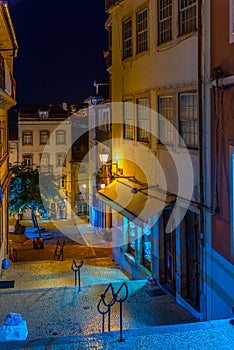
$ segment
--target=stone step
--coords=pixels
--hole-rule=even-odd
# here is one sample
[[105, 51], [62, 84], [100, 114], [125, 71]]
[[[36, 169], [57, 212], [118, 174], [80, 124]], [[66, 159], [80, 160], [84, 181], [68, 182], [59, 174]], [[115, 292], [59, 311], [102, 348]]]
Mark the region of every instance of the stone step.
[[44, 349], [49, 350], [56, 350], [60, 349], [67, 350], [104, 349], [108, 350], [117, 349], [138, 349], [145, 350], [164, 349], [169, 348], [174, 350], [185, 349], [214, 349], [218, 348], [223, 350], [228, 349], [232, 349], [230, 342], [232, 342], [234, 337], [233, 329], [230, 320], [219, 320], [215, 321], [164, 326], [157, 326], [138, 329], [132, 329], [124, 330], [120, 339], [120, 332], [116, 331], [94, 334], [89, 334], [73, 336], [61, 337], [56, 336], [48, 338], [35, 339], [32, 341], [18, 341], [4, 342], [0, 343], [1, 350], [23, 350], [27, 349], [40, 350]]

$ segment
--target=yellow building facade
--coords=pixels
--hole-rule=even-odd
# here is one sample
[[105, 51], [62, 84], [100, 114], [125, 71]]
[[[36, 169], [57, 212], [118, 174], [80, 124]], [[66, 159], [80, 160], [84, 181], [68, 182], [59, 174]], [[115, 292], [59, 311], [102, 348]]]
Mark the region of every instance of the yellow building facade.
[[[8, 150], [8, 109], [16, 104], [15, 88], [16, 89], [15, 81], [13, 77], [13, 61], [17, 54], [18, 46], [8, 6], [5, 1], [0, 1], [0, 260], [6, 257], [7, 253], [8, 231], [8, 203], [9, 199], [8, 192], [8, 188], [10, 180], [10, 177], [8, 165], [9, 161]], [[0, 270], [1, 272], [1, 265]]]

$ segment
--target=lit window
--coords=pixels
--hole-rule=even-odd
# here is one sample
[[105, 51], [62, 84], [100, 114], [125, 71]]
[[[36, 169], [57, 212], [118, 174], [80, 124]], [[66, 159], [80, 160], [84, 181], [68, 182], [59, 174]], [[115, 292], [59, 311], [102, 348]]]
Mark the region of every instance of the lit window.
[[134, 223], [129, 220], [128, 221], [128, 251], [131, 255], [135, 256], [136, 250], [137, 231], [137, 227]]
[[179, 34], [182, 35], [193, 31], [196, 30], [196, 0], [179, 0]]
[[123, 22], [123, 57], [124, 59], [132, 56], [132, 20], [131, 18]]
[[56, 132], [56, 143], [57, 145], [66, 144], [66, 134], [64, 130], [59, 130], [57, 131]]
[[145, 142], [149, 142], [149, 116], [148, 103], [148, 99], [143, 98], [137, 100], [137, 140], [140, 141]]
[[151, 233], [151, 228], [149, 228], [145, 223], [144, 225], [144, 233], [142, 237], [142, 261], [143, 265], [147, 267], [150, 271], [151, 269], [151, 248], [152, 244], [151, 242], [152, 238]]
[[57, 153], [56, 158], [56, 163], [57, 167], [65, 167], [66, 165], [66, 154], [64, 153]]
[[137, 53], [143, 52], [144, 51], [148, 49], [148, 37], [147, 18], [147, 9], [145, 9], [137, 13], [136, 17], [137, 37]]
[[187, 146], [197, 148], [198, 146], [198, 130], [197, 107], [197, 94], [195, 93], [182, 93], [184, 94], [180, 94], [180, 113], [179, 117], [180, 127], [180, 134], [184, 141]]
[[23, 155], [22, 158], [23, 159], [23, 163], [28, 167], [32, 167], [33, 163], [33, 156], [31, 155]]
[[172, 38], [172, 0], [161, 0], [159, 1], [158, 2], [158, 43], [160, 44], [171, 40]]
[[23, 141], [23, 145], [32, 145], [33, 143], [33, 135], [32, 131], [23, 131], [22, 136]]
[[46, 131], [40, 131], [40, 143], [41, 145], [46, 144], [47, 144], [47, 143], [49, 139], [49, 131], [45, 130]]
[[174, 104], [172, 96], [160, 96], [158, 102], [159, 106], [158, 111], [159, 109], [159, 140], [161, 143], [168, 144], [173, 144], [173, 104]]
[[124, 112], [123, 110], [124, 116], [124, 138], [127, 139], [133, 139], [134, 137], [134, 111], [132, 102], [124, 102], [123, 106]]

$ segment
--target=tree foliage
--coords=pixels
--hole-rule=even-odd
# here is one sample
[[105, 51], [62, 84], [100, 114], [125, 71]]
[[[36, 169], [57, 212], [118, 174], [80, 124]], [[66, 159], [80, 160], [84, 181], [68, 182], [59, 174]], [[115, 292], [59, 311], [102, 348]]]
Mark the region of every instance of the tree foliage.
[[10, 171], [12, 175], [10, 183], [10, 214], [14, 213], [18, 213], [20, 209], [23, 211], [28, 207], [34, 210], [37, 208], [41, 210], [47, 208], [44, 208], [43, 201], [50, 199], [59, 200], [61, 197], [59, 190], [60, 182], [58, 178], [52, 174], [39, 174], [38, 169], [34, 169], [25, 165], [24, 163], [10, 166]]

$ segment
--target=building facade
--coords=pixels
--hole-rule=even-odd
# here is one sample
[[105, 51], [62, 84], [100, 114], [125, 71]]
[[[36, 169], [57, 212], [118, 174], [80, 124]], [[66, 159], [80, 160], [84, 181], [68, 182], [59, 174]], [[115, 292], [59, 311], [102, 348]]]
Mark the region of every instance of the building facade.
[[[104, 189], [99, 191], [101, 199], [112, 208], [113, 244], [113, 258], [136, 279], [151, 275], [164, 290], [189, 311], [202, 320], [232, 317], [234, 280], [233, 269], [233, 192], [234, 184], [233, 177], [234, 161], [232, 99], [234, 82], [233, 45], [234, 1], [156, 1], [106, 0], [106, 11], [110, 15], [105, 25], [110, 34], [109, 48], [105, 53], [111, 84], [111, 99], [114, 104], [121, 103], [121, 107], [112, 107], [112, 123], [119, 122], [112, 130], [112, 159], [117, 159], [123, 175]], [[189, 172], [185, 164], [180, 162], [186, 155], [186, 150], [191, 161], [193, 178], [189, 185], [192, 190], [189, 197], [187, 191], [182, 195], [177, 189], [188, 186]], [[150, 211], [141, 203], [145, 201], [156, 209], [158, 200], [164, 191], [164, 207]], [[129, 202], [122, 193], [127, 192], [127, 186], [134, 195], [129, 195]], [[153, 168], [153, 158], [147, 156], [152, 153], [158, 162]]]
[[233, 197], [234, 183], [234, 130], [233, 109], [234, 79], [234, 64], [233, 60], [234, 48], [234, 2], [230, 0], [219, 1], [215, 0], [211, 2], [211, 29], [210, 33], [211, 39], [211, 73], [212, 87], [210, 91], [211, 113], [211, 142], [212, 147], [211, 174], [211, 208], [212, 234], [210, 238], [210, 253], [207, 259], [208, 272], [213, 278], [210, 279], [209, 318], [232, 317], [232, 308], [234, 304], [233, 292], [234, 284], [234, 231], [233, 227], [234, 213], [233, 207], [234, 203]]
[[[9, 168], [8, 167], [9, 163], [8, 144], [8, 112], [9, 108], [16, 104], [16, 84], [13, 75], [13, 61], [17, 54], [18, 46], [7, 2], [3, 1], [0, 1], [0, 261], [7, 256], [8, 249], [7, 245], [8, 241], [8, 203], [9, 199], [8, 192], [8, 188], [10, 180]], [[0, 273], [1, 271], [2, 264], [0, 264]]]
[[203, 137], [200, 104], [200, 69], [200, 40], [199, 33], [201, 8], [198, 1], [146, 1], [138, 0], [106, 1], [106, 10], [109, 15], [106, 25], [111, 37], [107, 58], [111, 84], [112, 118], [112, 161], [118, 164], [118, 172], [114, 182], [99, 192], [102, 201], [112, 208], [113, 253], [114, 260], [135, 278], [153, 277], [161, 287], [188, 310], [200, 319], [206, 318], [206, 306], [204, 300], [203, 260], [204, 252], [202, 233], [203, 210], [201, 210], [202, 182], [201, 145]]
[[49, 199], [45, 209], [51, 219], [59, 219], [70, 218], [71, 214], [71, 164], [71, 147], [72, 143], [71, 126], [69, 111], [65, 108], [53, 106], [46, 107], [40, 106], [35, 106], [29, 107], [25, 106], [20, 108], [18, 115], [18, 154], [19, 163], [23, 163], [30, 167], [34, 167], [38, 168], [41, 174], [54, 175], [58, 178], [58, 185], [60, 193], [63, 199]]

